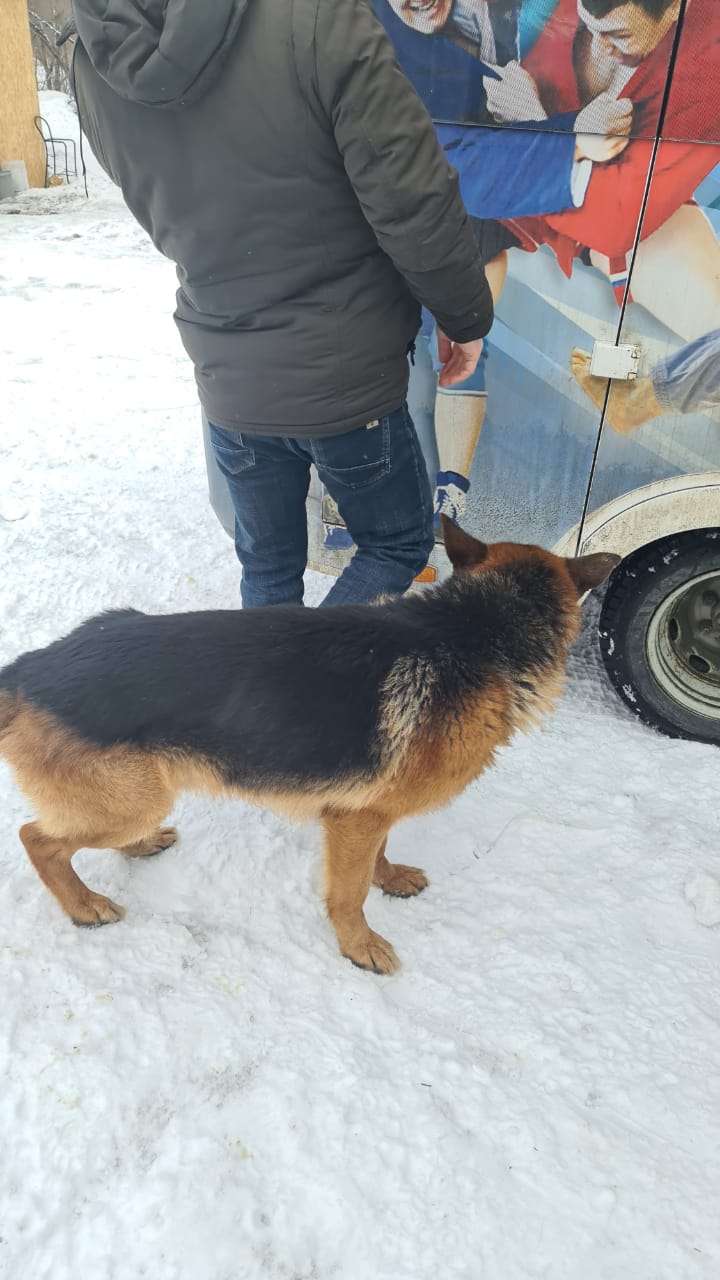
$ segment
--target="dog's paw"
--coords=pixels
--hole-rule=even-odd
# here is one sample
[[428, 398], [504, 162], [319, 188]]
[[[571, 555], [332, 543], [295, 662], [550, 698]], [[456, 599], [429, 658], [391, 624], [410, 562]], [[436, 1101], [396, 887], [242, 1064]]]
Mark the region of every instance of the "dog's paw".
[[400, 966], [400, 961], [390, 943], [372, 930], [368, 930], [360, 942], [344, 949], [343, 953], [357, 967], [379, 974], [384, 974], [388, 975], [396, 972]]
[[146, 856], [150, 856], [161, 852], [175, 844], [178, 839], [178, 832], [175, 827], [170, 826], [159, 828], [147, 842], [148, 846], [146, 852]]
[[404, 898], [418, 895], [430, 884], [422, 869], [400, 864], [387, 864], [387, 871], [383, 872], [382, 877], [378, 882], [383, 892], [388, 895]]
[[108, 898], [102, 895], [87, 891], [82, 900], [72, 907], [71, 918], [75, 925], [83, 927], [97, 927], [107, 924], [117, 922], [123, 918], [126, 910]]
[[157, 855], [173, 845], [178, 840], [178, 830], [173, 827], [161, 827], [145, 840], [132, 845], [122, 847], [118, 851], [130, 857], [147, 857]]

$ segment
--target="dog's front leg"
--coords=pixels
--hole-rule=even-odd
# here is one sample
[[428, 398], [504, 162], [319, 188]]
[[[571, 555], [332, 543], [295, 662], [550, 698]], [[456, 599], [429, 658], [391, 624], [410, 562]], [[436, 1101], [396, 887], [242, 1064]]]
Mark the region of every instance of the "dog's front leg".
[[385, 840], [390, 823], [386, 816], [372, 811], [353, 812], [325, 811], [322, 818], [325, 835], [326, 884], [325, 892], [328, 914], [337, 936], [341, 952], [359, 967], [383, 974], [394, 973], [399, 966], [399, 961], [391, 945], [368, 927], [363, 911], [363, 906], [373, 878], [377, 855]]

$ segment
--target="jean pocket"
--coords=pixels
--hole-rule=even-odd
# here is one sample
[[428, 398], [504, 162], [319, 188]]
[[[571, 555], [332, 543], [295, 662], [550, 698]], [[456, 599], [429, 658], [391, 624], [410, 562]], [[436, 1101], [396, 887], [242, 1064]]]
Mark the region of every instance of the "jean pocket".
[[377, 482], [389, 473], [391, 464], [391, 433], [389, 417], [384, 417], [374, 426], [361, 428], [342, 435], [314, 441], [312, 447], [313, 460], [322, 480], [331, 487], [333, 483], [353, 489], [364, 488]]
[[255, 465], [255, 454], [253, 449], [245, 443], [242, 433], [221, 429], [209, 423], [209, 433], [214, 455], [220, 469], [224, 474], [232, 476], [242, 473]]

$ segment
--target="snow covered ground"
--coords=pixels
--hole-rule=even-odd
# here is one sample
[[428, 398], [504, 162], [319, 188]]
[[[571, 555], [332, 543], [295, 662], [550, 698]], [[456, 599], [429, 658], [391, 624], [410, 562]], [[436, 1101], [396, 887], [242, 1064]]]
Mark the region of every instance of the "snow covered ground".
[[[369, 922], [394, 943], [405, 965], [391, 980], [366, 975], [341, 959], [319, 903], [317, 834], [241, 804], [188, 797], [176, 815], [183, 841], [164, 856], [142, 863], [97, 850], [77, 855], [82, 876], [129, 909], [124, 923], [92, 932], [72, 928], [31, 869], [15, 833], [29, 815], [5, 765], [0, 768], [0, 1145], [0, 1277], [12, 1280], [448, 1280], [702, 1280], [720, 1275], [720, 869], [716, 749], [663, 739], [633, 722], [602, 681], [592, 642], [593, 603], [565, 702], [543, 731], [517, 741], [449, 811], [405, 824], [391, 836], [391, 857], [425, 866], [432, 886], [418, 901], [391, 901], [371, 891]], [[90, 202], [79, 185], [0, 204], [0, 548], [0, 663], [52, 639], [102, 607], [130, 604], [153, 612], [235, 605], [238, 575], [231, 546], [207, 506], [199, 419], [192, 377], [171, 321], [174, 269], [158, 257], [89, 157]], [[63, 99], [46, 93], [42, 108], [60, 134], [76, 125]], [[326, 580], [311, 576], [310, 598], [319, 599]]]

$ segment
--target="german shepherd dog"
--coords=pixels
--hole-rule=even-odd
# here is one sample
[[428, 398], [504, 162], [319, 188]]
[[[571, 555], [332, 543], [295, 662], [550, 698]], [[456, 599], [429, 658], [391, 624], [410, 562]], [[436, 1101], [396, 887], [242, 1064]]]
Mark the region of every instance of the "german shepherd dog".
[[391, 944], [369, 928], [362, 909], [372, 883], [391, 895], [409, 898], [429, 883], [420, 869], [389, 863], [385, 854], [388, 831], [399, 819], [446, 805], [491, 763], [496, 749], [550, 708], [561, 690], [569, 647], [579, 627], [579, 599], [608, 576], [619, 558], [603, 553], [565, 560], [537, 547], [506, 543], [483, 545], [446, 520], [443, 539], [454, 572], [448, 580], [421, 593], [368, 605], [313, 609], [291, 606], [151, 616], [129, 609], [105, 612], [43, 649], [27, 653], [0, 672], [0, 748], [38, 816], [20, 830], [20, 838], [37, 872], [75, 924], [93, 926], [118, 921], [123, 908], [87, 888], [71, 867], [79, 848], [114, 848], [132, 857], [156, 854], [176, 841], [175, 829], [161, 825], [180, 791], [229, 792], [299, 819], [318, 818], [324, 829], [327, 910], [343, 955], [362, 968], [388, 975], [399, 963]]

